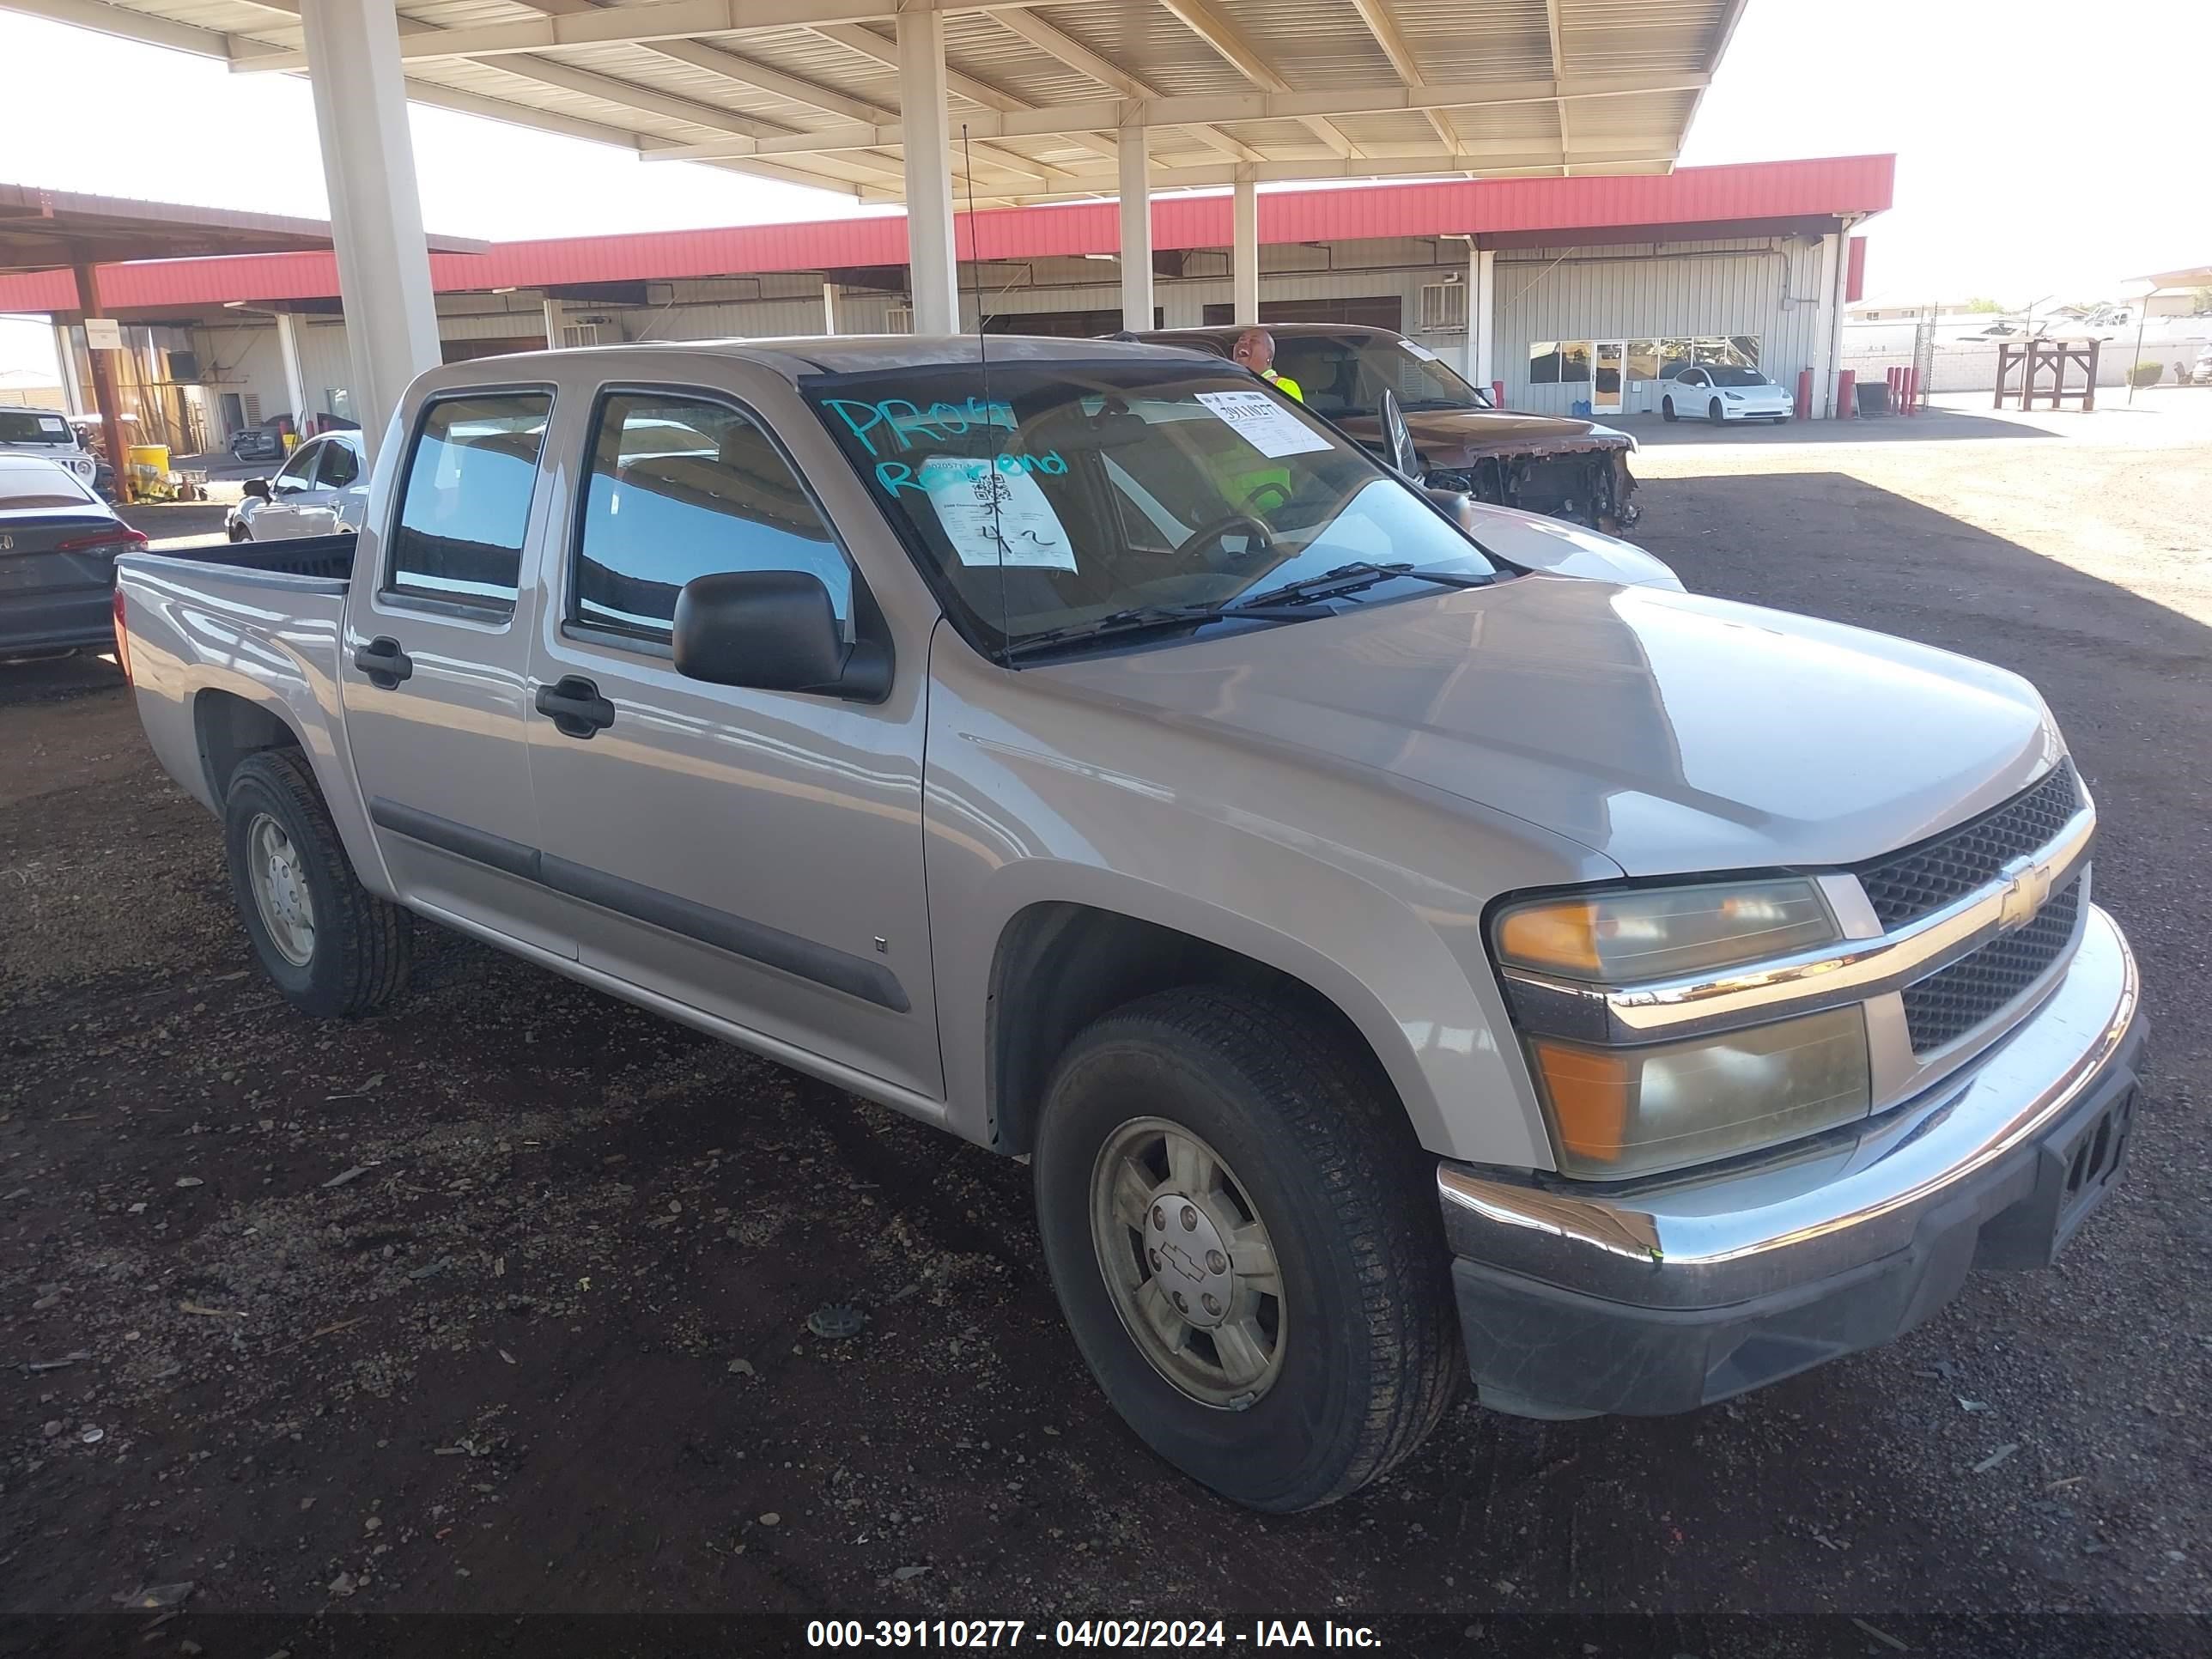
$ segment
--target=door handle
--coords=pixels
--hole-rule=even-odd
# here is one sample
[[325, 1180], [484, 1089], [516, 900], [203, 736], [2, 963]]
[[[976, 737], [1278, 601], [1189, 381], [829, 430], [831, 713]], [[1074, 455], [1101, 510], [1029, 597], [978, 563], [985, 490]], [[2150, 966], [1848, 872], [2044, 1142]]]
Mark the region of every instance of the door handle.
[[386, 690], [394, 689], [403, 681], [411, 677], [413, 663], [395, 638], [380, 636], [357, 648], [354, 655], [354, 665], [367, 676], [373, 684]]
[[553, 719], [556, 730], [566, 736], [586, 741], [614, 721], [615, 706], [600, 696], [594, 683], [580, 676], [565, 676], [554, 684], [541, 686], [536, 693], [535, 705], [538, 712]]

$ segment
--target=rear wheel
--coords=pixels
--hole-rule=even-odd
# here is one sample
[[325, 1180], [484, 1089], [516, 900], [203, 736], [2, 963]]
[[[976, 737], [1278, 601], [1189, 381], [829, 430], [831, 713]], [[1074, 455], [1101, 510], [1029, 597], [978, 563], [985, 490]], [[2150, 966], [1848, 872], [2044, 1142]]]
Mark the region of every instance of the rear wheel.
[[1679, 418], [1670, 396], [1662, 399], [1662, 420], [1667, 422], [1674, 422]]
[[229, 540], [234, 544], [244, 543], [251, 540], [251, 530], [244, 522], [232, 525], [228, 532]]
[[1260, 1510], [1286, 1513], [1328, 1503], [1368, 1483], [1413, 1450], [1449, 1407], [1462, 1372], [1431, 1161], [1422, 1154], [1395, 1097], [1370, 1060], [1285, 1005], [1241, 991], [1196, 987], [1149, 997], [1101, 1018], [1072, 1043], [1049, 1086], [1033, 1162], [1041, 1233], [1050, 1274], [1079, 1347], [1113, 1406], [1155, 1452], [1227, 1498]]
[[408, 971], [410, 919], [404, 909], [370, 894], [360, 884], [306, 764], [295, 750], [267, 750], [247, 756], [234, 772], [226, 796], [226, 839], [235, 902], [261, 966], [287, 1000], [306, 1013], [351, 1018], [374, 1012], [404, 988]]

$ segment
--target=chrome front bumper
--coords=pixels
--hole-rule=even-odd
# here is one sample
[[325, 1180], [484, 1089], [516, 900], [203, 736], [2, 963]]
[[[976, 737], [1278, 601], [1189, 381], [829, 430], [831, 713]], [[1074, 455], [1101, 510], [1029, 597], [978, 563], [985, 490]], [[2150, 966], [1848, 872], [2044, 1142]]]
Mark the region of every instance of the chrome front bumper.
[[1686, 1410], [1893, 1338], [1949, 1300], [1971, 1266], [2021, 1267], [2046, 1263], [2106, 1192], [2124, 1164], [2141, 1029], [2137, 970], [2126, 942], [2106, 913], [2092, 906], [2076, 955], [2043, 1004], [1969, 1066], [1875, 1121], [1814, 1139], [1789, 1154], [1700, 1176], [1673, 1176], [1607, 1188], [1441, 1164], [1438, 1187], [1471, 1364], [1486, 1403], [1539, 1417]]

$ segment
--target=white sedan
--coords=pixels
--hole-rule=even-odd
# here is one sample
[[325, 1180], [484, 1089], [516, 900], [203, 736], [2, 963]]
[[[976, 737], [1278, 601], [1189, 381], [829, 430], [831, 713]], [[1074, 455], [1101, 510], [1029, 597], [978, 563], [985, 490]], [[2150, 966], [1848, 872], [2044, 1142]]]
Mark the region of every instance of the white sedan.
[[248, 481], [240, 501], [227, 515], [226, 528], [231, 542], [269, 541], [359, 531], [365, 514], [370, 478], [361, 433], [343, 428], [313, 439], [297, 447], [272, 479]]
[[1716, 424], [1729, 421], [1762, 420], [1784, 422], [1792, 417], [1795, 402], [1787, 389], [1771, 381], [1756, 369], [1730, 364], [1697, 365], [1680, 370], [1668, 385], [1662, 398], [1661, 413], [1667, 422], [1701, 416]]

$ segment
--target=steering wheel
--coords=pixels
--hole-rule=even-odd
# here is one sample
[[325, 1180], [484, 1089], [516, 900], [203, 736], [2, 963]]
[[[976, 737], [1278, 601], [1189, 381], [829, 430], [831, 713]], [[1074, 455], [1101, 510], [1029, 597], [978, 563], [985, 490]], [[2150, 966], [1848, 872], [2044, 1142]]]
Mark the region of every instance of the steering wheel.
[[1291, 500], [1295, 492], [1285, 480], [1270, 477], [1261, 480], [1239, 502], [1239, 511], [1247, 514], [1263, 506], [1270, 509], [1279, 509]]
[[1243, 530], [1251, 537], [1255, 544], [1244, 554], [1230, 556], [1237, 558], [1248, 557], [1273, 545], [1273, 537], [1265, 524], [1247, 512], [1240, 510], [1223, 515], [1196, 529], [1178, 545], [1176, 550], [1178, 558], [1209, 544], [1220, 542], [1232, 531]]

